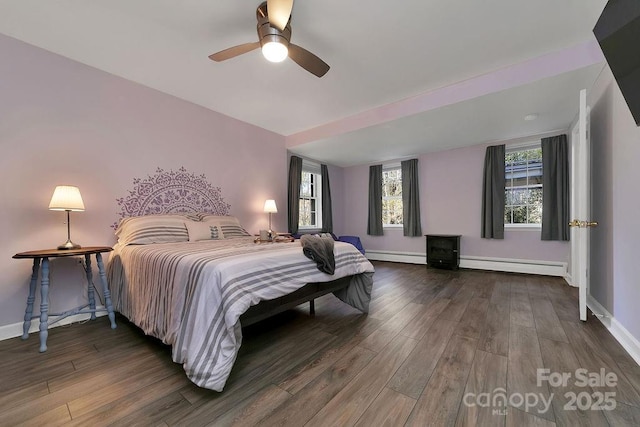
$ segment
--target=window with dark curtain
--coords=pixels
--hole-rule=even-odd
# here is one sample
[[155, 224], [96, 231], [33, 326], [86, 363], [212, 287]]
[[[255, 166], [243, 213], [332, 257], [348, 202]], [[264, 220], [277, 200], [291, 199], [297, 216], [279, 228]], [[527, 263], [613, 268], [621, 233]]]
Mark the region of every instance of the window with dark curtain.
[[327, 165], [322, 164], [321, 169], [322, 207], [322, 231], [324, 232], [333, 233], [332, 211], [331, 196], [329, 174]]
[[382, 165], [371, 165], [369, 171], [369, 198], [367, 235], [383, 235], [382, 208]]
[[570, 202], [569, 163], [567, 136], [565, 134], [547, 138], [542, 138], [541, 143], [542, 147], [543, 189], [543, 206], [541, 240], [553, 240], [568, 241], [570, 234], [569, 230]]
[[288, 232], [294, 234], [298, 232], [299, 212], [299, 203], [302, 167], [303, 159], [296, 156], [291, 156], [289, 168], [288, 187]]
[[403, 235], [412, 237], [421, 236], [420, 208], [419, 195], [419, 182], [418, 159], [412, 159], [401, 162], [402, 184], [403, 214]]
[[481, 238], [504, 239], [504, 221], [505, 199], [505, 144], [487, 147], [485, 156], [484, 169], [482, 203], [482, 223]]

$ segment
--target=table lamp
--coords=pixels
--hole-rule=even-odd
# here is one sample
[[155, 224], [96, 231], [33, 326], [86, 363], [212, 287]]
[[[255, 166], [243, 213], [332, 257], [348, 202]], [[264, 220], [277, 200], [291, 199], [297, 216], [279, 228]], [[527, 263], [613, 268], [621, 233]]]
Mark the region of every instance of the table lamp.
[[82, 248], [81, 246], [72, 242], [70, 238], [70, 211], [84, 211], [85, 209], [83, 201], [78, 187], [72, 186], [57, 186], [55, 189], [49, 205], [49, 210], [62, 211], [66, 211], [67, 219], [67, 241], [58, 247], [58, 249], [65, 250]]
[[264, 207], [264, 211], [265, 213], [269, 213], [269, 227], [268, 232], [269, 240], [272, 240], [274, 236], [272, 235], [274, 234], [272, 230], [272, 213], [277, 213], [277, 208], [275, 200], [270, 199], [265, 201]]

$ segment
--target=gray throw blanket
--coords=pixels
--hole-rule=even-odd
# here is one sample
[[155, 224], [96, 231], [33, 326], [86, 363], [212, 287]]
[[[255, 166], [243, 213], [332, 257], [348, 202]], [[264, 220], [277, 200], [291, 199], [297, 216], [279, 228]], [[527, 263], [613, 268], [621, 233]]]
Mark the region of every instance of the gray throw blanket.
[[335, 271], [334, 244], [334, 240], [329, 237], [322, 237], [314, 235], [303, 235], [300, 239], [304, 255], [312, 260], [316, 262], [318, 270], [328, 274], [333, 275]]

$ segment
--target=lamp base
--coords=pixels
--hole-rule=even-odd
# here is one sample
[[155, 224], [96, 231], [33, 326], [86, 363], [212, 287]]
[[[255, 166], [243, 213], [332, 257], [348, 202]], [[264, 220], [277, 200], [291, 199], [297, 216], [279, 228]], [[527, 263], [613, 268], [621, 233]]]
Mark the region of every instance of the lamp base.
[[58, 246], [57, 249], [59, 250], [63, 250], [80, 249], [81, 247], [80, 245], [76, 244], [69, 240], [68, 240], [63, 244]]

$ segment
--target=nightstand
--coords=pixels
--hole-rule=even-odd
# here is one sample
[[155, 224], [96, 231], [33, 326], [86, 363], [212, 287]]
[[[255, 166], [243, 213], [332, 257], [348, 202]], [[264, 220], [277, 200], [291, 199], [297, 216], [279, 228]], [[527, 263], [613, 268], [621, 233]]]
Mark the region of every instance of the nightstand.
[[[77, 314], [91, 313], [91, 320], [96, 318], [95, 312], [107, 311], [112, 330], [116, 328], [115, 317], [101, 254], [112, 251], [112, 247], [99, 246], [67, 250], [52, 249], [23, 252], [14, 255], [13, 259], [33, 259], [33, 265], [28, 298], [25, 313], [22, 339], [27, 339], [32, 319], [39, 317], [41, 322], [39, 327], [40, 345], [39, 352], [47, 351], [48, 326], [69, 316]], [[49, 313], [48, 301], [49, 287], [49, 258], [70, 257], [71, 256], [84, 256], [88, 291], [88, 304], [60, 313]], [[91, 255], [95, 256], [106, 306], [104, 309], [96, 309], [93, 282], [93, 275], [91, 265]], [[39, 272], [42, 274], [40, 282], [41, 294], [40, 315], [33, 315], [33, 308]], [[49, 322], [49, 316], [57, 317], [53, 322]]]

